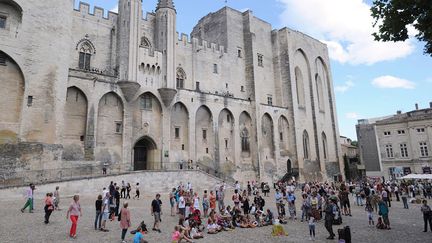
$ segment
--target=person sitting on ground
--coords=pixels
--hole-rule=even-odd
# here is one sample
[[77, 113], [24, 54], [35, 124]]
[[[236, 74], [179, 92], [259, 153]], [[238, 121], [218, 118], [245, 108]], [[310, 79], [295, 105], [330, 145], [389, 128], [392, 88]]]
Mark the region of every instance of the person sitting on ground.
[[274, 224], [273, 223], [274, 218], [273, 214], [270, 209], [267, 209], [267, 213], [264, 220], [264, 224], [265, 226], [270, 225]]
[[204, 237], [197, 225], [194, 223], [191, 228], [190, 235], [192, 239], [197, 239], [204, 238]]
[[250, 213], [251, 215], [255, 215], [256, 211], [256, 207], [254, 203], [253, 202], [250, 208]]
[[146, 243], [148, 242], [144, 240], [143, 231], [141, 227], [138, 227], [137, 232], [136, 230], [135, 236], [133, 240], [133, 243]]
[[210, 218], [209, 217], [209, 222], [207, 226], [208, 235], [209, 234], [215, 234], [221, 231], [223, 229], [218, 225]]
[[149, 233], [148, 232], [147, 227], [146, 229], [146, 225], [144, 221], [142, 221], [139, 226], [138, 226], [136, 230], [133, 230], [129, 233], [133, 234], [137, 234], [135, 233], [138, 232], [138, 228], [141, 228], [142, 229], [142, 233], [145, 234]]

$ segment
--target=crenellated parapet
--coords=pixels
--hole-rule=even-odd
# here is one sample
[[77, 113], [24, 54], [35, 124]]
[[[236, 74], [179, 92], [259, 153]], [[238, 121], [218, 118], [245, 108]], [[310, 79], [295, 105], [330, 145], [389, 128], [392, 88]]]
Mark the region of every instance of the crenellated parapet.
[[177, 44], [180, 45], [180, 44], [184, 47], [194, 49], [198, 52], [202, 51], [205, 52], [211, 52], [221, 54], [221, 55], [228, 52], [227, 51], [223, 45], [220, 45], [216, 43], [208, 42], [208, 41], [196, 38], [190, 38], [187, 34], [183, 33], [182, 32], [179, 36]]
[[74, 11], [79, 12], [83, 18], [92, 18], [96, 19], [100, 21], [107, 21], [107, 23], [114, 23], [116, 22], [119, 14], [111, 11], [107, 11], [107, 14], [105, 10], [105, 9], [94, 5], [92, 13], [90, 10], [91, 10], [90, 4], [83, 2], [80, 1], [79, 4], [78, 9], [74, 9]]

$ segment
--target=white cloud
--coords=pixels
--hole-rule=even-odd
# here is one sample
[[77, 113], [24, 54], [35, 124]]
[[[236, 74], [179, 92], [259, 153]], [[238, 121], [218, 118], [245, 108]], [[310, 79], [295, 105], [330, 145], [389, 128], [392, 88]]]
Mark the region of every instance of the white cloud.
[[388, 75], [384, 76], [381, 76], [376, 78], [372, 81], [372, 85], [379, 88], [395, 88], [410, 89], [414, 89], [416, 84], [414, 82], [407, 80]]
[[341, 63], [360, 64], [366, 64], [370, 65], [375, 63], [404, 57], [413, 52], [414, 46], [410, 39], [404, 42], [376, 42], [371, 34], [377, 29], [372, 27], [373, 19], [370, 15], [370, 6], [363, 0], [301, 0], [277, 0], [284, 4], [285, 9], [280, 17], [282, 24], [292, 26], [313, 36], [321, 40], [328, 45], [331, 58]]
[[358, 119], [360, 117], [358, 113], [354, 112], [349, 112], [345, 114], [345, 117], [348, 119]]
[[115, 7], [110, 10], [112, 12], [118, 13], [118, 5], [115, 6]]
[[337, 92], [344, 93], [350, 89], [351, 88], [355, 86], [354, 82], [353, 82], [350, 80], [346, 81], [343, 85], [339, 85], [335, 86], [335, 89]]

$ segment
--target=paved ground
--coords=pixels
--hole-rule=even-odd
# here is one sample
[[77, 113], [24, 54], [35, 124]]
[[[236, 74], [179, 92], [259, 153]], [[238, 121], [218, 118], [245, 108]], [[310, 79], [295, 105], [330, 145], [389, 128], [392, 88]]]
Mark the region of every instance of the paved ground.
[[[0, 243], [17, 242], [51, 242], [55, 243], [64, 242], [120, 242], [119, 221], [108, 222], [108, 228], [110, 232], [102, 232], [93, 230], [94, 210], [94, 198], [89, 196], [82, 196], [81, 201], [83, 208], [83, 216], [79, 220], [77, 238], [72, 240], [68, 236], [70, 221], [65, 219], [66, 210], [53, 212], [49, 226], [43, 223], [43, 217], [42, 200], [36, 201], [36, 211], [32, 214], [27, 212], [22, 214], [19, 210], [25, 200], [17, 201], [0, 200]], [[432, 242], [432, 232], [423, 233], [423, 219], [418, 205], [411, 205], [409, 210], [402, 209], [402, 202], [393, 202], [390, 212], [390, 219], [392, 226], [392, 230], [379, 230], [368, 226], [366, 214], [363, 208], [353, 205], [353, 217], [343, 217], [344, 222], [343, 226], [335, 226], [334, 231], [346, 225], [351, 227], [353, 242], [378, 242], [382, 243], [389, 242]], [[229, 232], [223, 232], [216, 235], [205, 234], [205, 238], [196, 242], [303, 242], [309, 241], [307, 224], [298, 220], [283, 226], [290, 235], [286, 237], [271, 237], [271, 227], [267, 227], [251, 229], [239, 229]], [[163, 208], [165, 212], [162, 217], [162, 233], [152, 232], [145, 236], [146, 240], [150, 242], [170, 242], [171, 234], [178, 217], [170, 217], [169, 212], [167, 195], [163, 195], [162, 199], [165, 204]], [[143, 218], [146, 222], [151, 230], [152, 219], [149, 206], [152, 198], [148, 195], [142, 200], [130, 200], [130, 206], [133, 225], [137, 225]], [[330, 241], [324, 240], [328, 236], [322, 222], [318, 222], [316, 231], [317, 235], [316, 242], [337, 242], [336, 240]], [[274, 208], [273, 198], [266, 198], [266, 204]], [[63, 209], [72, 200], [68, 198], [62, 200]], [[132, 242], [132, 235], [128, 233], [127, 238], [128, 242]]]

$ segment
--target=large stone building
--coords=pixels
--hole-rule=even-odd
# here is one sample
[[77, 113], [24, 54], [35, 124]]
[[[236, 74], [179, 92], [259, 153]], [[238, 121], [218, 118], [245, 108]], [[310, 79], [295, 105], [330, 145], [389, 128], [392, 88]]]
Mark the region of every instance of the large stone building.
[[89, 4], [80, 3], [78, 9], [74, 9], [72, 0], [0, 0], [0, 167], [4, 179], [13, 179], [16, 173], [83, 166], [96, 166], [103, 163], [118, 171], [171, 169], [177, 162], [190, 160], [239, 180], [259, 179], [270, 180], [281, 177], [291, 168], [299, 168], [301, 180], [333, 178], [343, 170], [332, 80], [326, 45], [300, 32], [285, 28], [274, 31], [270, 24], [254, 16], [251, 11], [241, 12], [227, 7], [203, 17], [193, 29], [190, 37], [176, 32], [176, 10], [171, 0], [159, 0], [155, 11], [142, 16], [142, 0], [119, 0], [118, 14], [95, 7], [91, 12]]
[[356, 126], [360, 156], [361, 161], [365, 162], [366, 170], [366, 175], [374, 177], [383, 177], [387, 180], [397, 178], [410, 173], [424, 173], [431, 174], [432, 160], [432, 153], [431, 149], [432, 139], [432, 101], [429, 108], [423, 109], [419, 109], [417, 103], [415, 110], [409, 112], [403, 113], [399, 111], [395, 115], [379, 118], [359, 120]]

